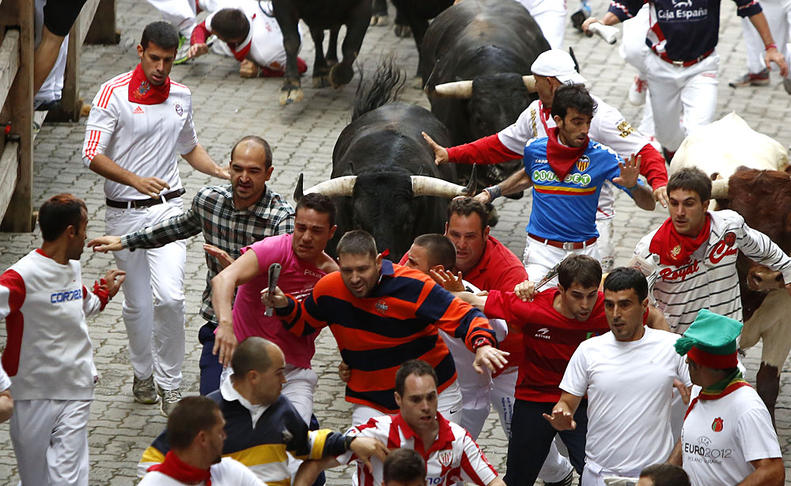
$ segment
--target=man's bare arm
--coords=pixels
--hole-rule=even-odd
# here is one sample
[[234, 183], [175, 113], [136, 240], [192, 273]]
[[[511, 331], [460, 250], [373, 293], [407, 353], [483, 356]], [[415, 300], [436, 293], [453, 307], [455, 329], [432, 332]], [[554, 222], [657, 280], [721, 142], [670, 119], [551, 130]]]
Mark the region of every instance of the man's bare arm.
[[258, 260], [254, 251], [248, 251], [215, 276], [211, 281], [212, 289], [212, 305], [218, 322], [213, 353], [219, 353], [219, 360], [225, 365], [230, 363], [230, 359], [237, 344], [233, 329], [232, 302], [235, 290], [237, 286], [247, 282], [259, 274]]
[[89, 165], [90, 169], [100, 175], [115, 182], [132, 187], [141, 193], [149, 197], [156, 198], [165, 189], [171, 188], [165, 181], [155, 177], [151, 177], [143, 178], [121, 167], [108, 157], [102, 154], [96, 154]]
[[563, 391], [560, 398], [553, 408], [551, 415], [546, 414], [542, 414], [545, 419], [557, 430], [561, 431], [568, 430], [574, 430], [576, 427], [576, 422], [572, 419], [581, 401], [582, 397], [571, 394]]
[[228, 168], [218, 166], [211, 158], [204, 148], [198, 143], [192, 150], [186, 154], [182, 154], [182, 157], [195, 169], [205, 174], [223, 179], [229, 180], [230, 176]]
[[785, 470], [782, 458], [766, 458], [753, 461], [750, 461], [755, 470], [736, 486], [783, 486], [785, 481]]
[[305, 460], [300, 466], [295, 476], [292, 486], [311, 486], [322, 471], [334, 467], [341, 465], [334, 457], [328, 457], [318, 460]]
[[[519, 192], [527, 189], [532, 186], [532, 181], [524, 169], [520, 169], [503, 181], [497, 184], [503, 196], [519, 193]], [[475, 199], [485, 204], [491, 201], [490, 194], [486, 191], [482, 191], [481, 193], [475, 196]]]
[[681, 441], [679, 440], [674, 447], [667, 461], [667, 463], [675, 465], [681, 467], [683, 466], [683, 459]]

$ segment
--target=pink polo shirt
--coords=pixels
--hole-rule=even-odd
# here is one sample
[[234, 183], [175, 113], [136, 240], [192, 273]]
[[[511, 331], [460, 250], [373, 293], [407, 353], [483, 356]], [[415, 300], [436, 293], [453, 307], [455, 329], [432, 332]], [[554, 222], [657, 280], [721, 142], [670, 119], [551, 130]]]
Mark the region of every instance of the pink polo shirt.
[[315, 352], [314, 341], [318, 333], [307, 336], [297, 336], [287, 331], [277, 316], [265, 317], [265, 307], [260, 300], [260, 292], [268, 286], [268, 267], [275, 262], [280, 263], [282, 267], [278, 285], [284, 292], [302, 300], [310, 293], [315, 284], [326, 272], [298, 258], [292, 248], [293, 234], [284, 234], [266, 238], [242, 249], [242, 253], [251, 250], [255, 252], [259, 266], [259, 275], [247, 283], [242, 285], [238, 289], [233, 308], [233, 323], [235, 336], [239, 342], [250, 336], [259, 336], [274, 342], [282, 349], [287, 363], [300, 368], [311, 368], [311, 359]]

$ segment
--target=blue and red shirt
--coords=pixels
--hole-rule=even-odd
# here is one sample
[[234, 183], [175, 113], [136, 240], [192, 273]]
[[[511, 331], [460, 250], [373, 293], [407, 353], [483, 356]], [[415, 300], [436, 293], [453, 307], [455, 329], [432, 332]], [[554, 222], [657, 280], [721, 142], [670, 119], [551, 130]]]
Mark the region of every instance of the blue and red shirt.
[[[582, 242], [598, 236], [595, 222], [600, 190], [606, 180], [612, 180], [620, 175], [619, 163], [623, 160], [611, 149], [599, 143], [590, 141], [587, 148], [563, 180], [559, 180], [547, 160], [547, 137], [529, 140], [524, 151], [524, 167], [533, 184], [533, 196], [532, 209], [527, 229], [528, 233], [547, 239], [568, 242]], [[630, 191], [616, 184], [619, 188], [631, 195]]]

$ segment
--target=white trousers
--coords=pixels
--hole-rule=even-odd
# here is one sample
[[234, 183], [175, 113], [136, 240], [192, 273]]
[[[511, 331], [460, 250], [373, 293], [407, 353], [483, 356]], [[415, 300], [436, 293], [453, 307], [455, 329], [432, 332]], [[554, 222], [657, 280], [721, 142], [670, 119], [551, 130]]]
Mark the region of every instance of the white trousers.
[[[61, 45], [58, 56], [54, 65], [38, 92], [34, 94], [34, 106], [36, 106], [61, 99], [67, 56], [69, 39], [69, 35], [66, 35]], [[34, 21], [34, 28], [36, 35], [35, 44], [37, 48], [41, 38], [43, 27], [43, 8], [46, 3], [46, 0], [36, 0], [35, 4]]]
[[87, 486], [89, 481], [89, 452], [87, 426], [90, 416], [91, 400], [14, 400], [14, 412], [10, 420], [10, 434], [17, 461], [19, 475], [21, 480], [19, 484], [25, 486]]
[[[606, 486], [605, 478], [613, 478], [634, 479], [635, 483], [639, 477], [641, 470], [629, 471], [625, 473], [617, 473], [608, 470], [586, 458], [586, 462], [580, 482], [581, 485], [586, 486]], [[647, 466], [651, 464], [646, 464]]]
[[281, 393], [286, 396], [306, 423], [309, 425], [313, 409], [313, 395], [318, 378], [316, 373], [312, 369], [298, 368], [292, 365], [287, 364], [285, 370], [286, 384], [284, 385]]
[[[118, 268], [127, 272], [123, 287], [124, 299], [122, 313], [129, 341], [129, 354], [135, 376], [143, 380], [153, 374], [156, 382], [162, 389], [171, 390], [180, 387], [182, 378], [181, 372], [185, 353], [185, 311], [183, 286], [186, 243], [180, 240], [155, 249], [122, 250], [114, 253]], [[142, 209], [106, 208], [106, 235], [123, 235], [154, 224], [183, 212], [181, 198], [175, 198], [165, 203]]]
[[[440, 393], [438, 397], [438, 411], [448, 420], [455, 423], [459, 423], [461, 418], [462, 400], [462, 396], [460, 388], [456, 380], [451, 385]], [[372, 418], [381, 416], [385, 414], [377, 409], [363, 405], [354, 405], [352, 420], [352, 426], [364, 424]]]
[[[645, 74], [651, 96], [651, 106], [653, 111], [656, 139], [666, 149], [673, 152], [677, 150], [685, 137], [697, 128], [713, 121], [716, 108], [717, 94], [719, 57], [715, 52], [700, 62], [687, 67], [673, 65], [652, 54], [648, 55], [645, 60], [646, 69]], [[681, 120], [683, 114], [683, 127]]]
[[[590, 256], [600, 261], [600, 256], [598, 246], [598, 241], [581, 249], [575, 250], [566, 250], [545, 244], [527, 236], [526, 239], [526, 245], [523, 257], [523, 261], [530, 281], [537, 282], [543, 278], [556, 264], [572, 254], [582, 254]], [[542, 290], [557, 285], [558, 281], [556, 276], [541, 289]]]
[[183, 35], [188, 39], [195, 24], [196, 13], [194, 0], [148, 0], [148, 2], [159, 11], [164, 20], [172, 24]]
[[[774, 40], [780, 53], [785, 57], [787, 64], [791, 59], [788, 48], [789, 34], [789, 25], [791, 25], [791, 0], [762, 0], [760, 3]], [[742, 18], [742, 23], [747, 56], [747, 68], [750, 73], [758, 73], [766, 67], [764, 61], [765, 47], [763, 42], [756, 30], [748, 18]]]
[[516, 0], [526, 8], [542, 30], [543, 35], [550, 45], [552, 49], [561, 49], [564, 38], [567, 9], [565, 0]]
[[614, 265], [615, 253], [613, 217], [604, 217], [602, 218], [597, 218], [596, 223], [597, 230], [600, 236], [596, 243], [598, 247], [601, 266], [604, 273], [611, 271]]

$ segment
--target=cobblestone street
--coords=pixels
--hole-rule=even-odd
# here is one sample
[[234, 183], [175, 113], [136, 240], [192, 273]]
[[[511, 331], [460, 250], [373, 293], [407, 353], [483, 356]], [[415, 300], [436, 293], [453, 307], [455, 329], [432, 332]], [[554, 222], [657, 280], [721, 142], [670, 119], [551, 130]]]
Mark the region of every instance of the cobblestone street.
[[[303, 172], [306, 187], [330, 177], [332, 148], [339, 133], [351, 119], [351, 106], [358, 77], [341, 90], [311, 88], [310, 70], [302, 79], [305, 95], [304, 102], [282, 108], [278, 103], [280, 79], [240, 79], [236, 60], [210, 55], [174, 68], [170, 77], [192, 89], [195, 124], [199, 140], [218, 164], [228, 163], [231, 145], [245, 134], [263, 135], [273, 147], [275, 172], [270, 187], [291, 200], [296, 179]], [[89, 435], [92, 485], [127, 485], [136, 483], [136, 465], [144, 449], [166, 424], [157, 407], [132, 402], [132, 372], [126, 349], [127, 339], [121, 315], [122, 296], [118, 296], [99, 317], [89, 320], [96, 364], [101, 376], [92, 407]], [[104, 234], [104, 208], [103, 179], [83, 166], [80, 154], [86, 125], [84, 120], [71, 124], [45, 123], [35, 141], [34, 208], [57, 192], [71, 192], [85, 199], [89, 210], [88, 239]], [[732, 2], [724, 2], [720, 35], [720, 82], [716, 119], [734, 110], [754, 128], [789, 146], [791, 137], [786, 120], [791, 119], [791, 97], [784, 91], [776, 71], [769, 87], [731, 89], [726, 82], [746, 71], [741, 25]], [[140, 0], [118, 0], [118, 24], [122, 41], [117, 46], [86, 46], [82, 54], [81, 95], [89, 103], [103, 81], [133, 68], [138, 61], [135, 49], [144, 25], [160, 17], [148, 3]], [[592, 85], [592, 91], [620, 109], [636, 125], [640, 118], [640, 108], [628, 104], [627, 91], [635, 73], [620, 57], [616, 46], [609, 46], [598, 38], [588, 39], [574, 31], [569, 22], [564, 45], [573, 47], [584, 75]], [[333, 337], [326, 329], [318, 340], [313, 366], [320, 377], [315, 395], [315, 412], [323, 427], [344, 431], [350, 424], [351, 410], [336, 372], [339, 356]], [[188, 239], [185, 277], [187, 316], [187, 356], [184, 368], [184, 393], [198, 393], [198, 330], [204, 323], [198, 313], [206, 272], [201, 238]], [[369, 28], [358, 61], [364, 72], [372, 72], [382, 55], [393, 53], [410, 77], [416, 72], [417, 54], [413, 39], [396, 38], [391, 26]], [[661, 208], [651, 214], [637, 208], [628, 197], [618, 197], [616, 218], [617, 264], [626, 264], [638, 239], [662, 222], [667, 215]], [[530, 196], [518, 201], [498, 201], [499, 223], [491, 232], [521, 258], [530, 204]], [[775, 416], [789, 476], [791, 453], [791, 377], [787, 364]], [[0, 233], [0, 269], [5, 269], [40, 244], [40, 233], [23, 234]], [[507, 441], [493, 413], [478, 441], [499, 472], [504, 473]], [[17, 484], [16, 465], [6, 422], [0, 429], [0, 484]], [[82, 259], [84, 281], [92, 282], [114, 264], [112, 257], [85, 250]], [[181, 174], [186, 190], [185, 205], [202, 185], [220, 183], [181, 162]], [[429, 107], [424, 94], [407, 85], [401, 100]], [[328, 474], [328, 485], [351, 484], [347, 470], [336, 468]], [[745, 361], [751, 381], [759, 366], [760, 349], [750, 349]], [[303, 38], [301, 57], [312, 67], [313, 45], [307, 33]], [[603, 14], [607, 2], [593, 0], [594, 14]], [[5, 327], [0, 325], [0, 343], [5, 343]], [[569, 14], [578, 9], [579, 3], [569, 2]]]

